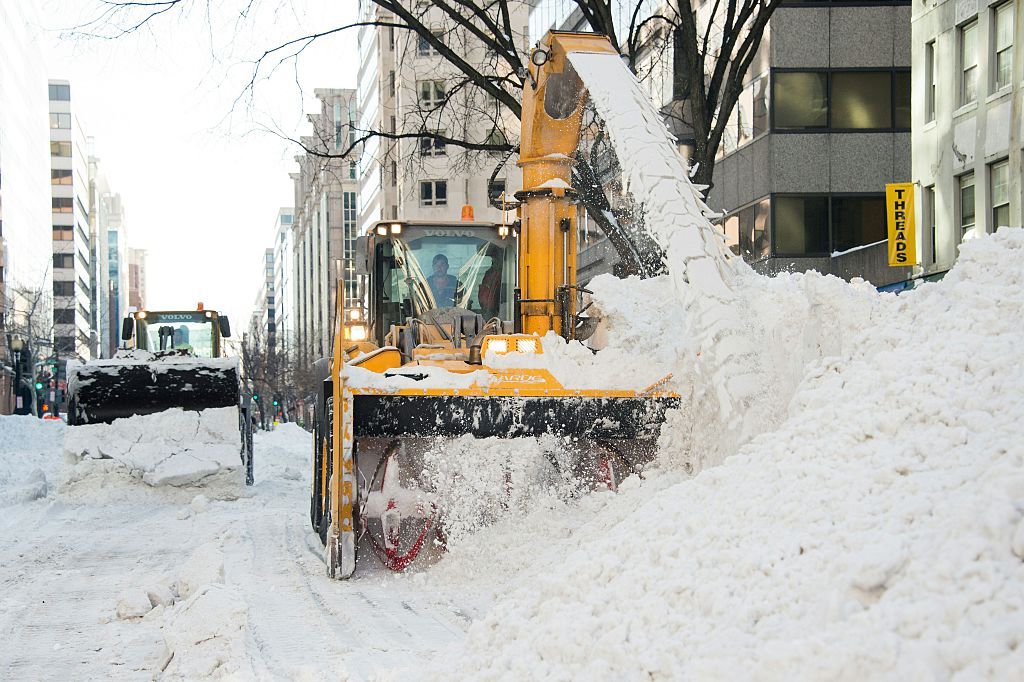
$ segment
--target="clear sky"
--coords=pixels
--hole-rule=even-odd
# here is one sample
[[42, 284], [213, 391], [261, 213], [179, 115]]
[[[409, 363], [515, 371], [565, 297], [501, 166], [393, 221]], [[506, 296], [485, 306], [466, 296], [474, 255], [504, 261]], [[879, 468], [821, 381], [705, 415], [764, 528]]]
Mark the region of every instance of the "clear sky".
[[[95, 143], [94, 150], [113, 190], [121, 194], [126, 208], [129, 245], [148, 249], [147, 306], [153, 309], [191, 307], [198, 301], [231, 314], [234, 329], [244, 330], [260, 283], [262, 250], [272, 246], [274, 221], [278, 208], [293, 203], [292, 183], [287, 174], [295, 168], [296, 146], [265, 130], [274, 129], [293, 138], [309, 130], [303, 113], [315, 110], [314, 87], [354, 87], [357, 67], [354, 30], [321, 40], [256, 84], [250, 98], [245, 88], [253, 73], [252, 62], [267, 48], [311, 32], [353, 22], [356, 2], [226, 0], [187, 2], [186, 10], [169, 12], [135, 33], [112, 40], [68, 36], [68, 30], [100, 15], [101, 0], [42, 0], [39, 5], [48, 43], [47, 55], [50, 77], [71, 80], [74, 111]], [[246, 18], [239, 14], [249, 4], [253, 8]]]

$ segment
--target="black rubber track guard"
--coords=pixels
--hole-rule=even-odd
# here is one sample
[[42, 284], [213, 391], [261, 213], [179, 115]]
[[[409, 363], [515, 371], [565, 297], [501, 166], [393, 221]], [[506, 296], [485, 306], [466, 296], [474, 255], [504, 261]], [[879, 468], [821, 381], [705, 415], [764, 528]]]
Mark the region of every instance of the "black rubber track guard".
[[236, 369], [203, 367], [162, 367], [156, 372], [147, 364], [114, 366], [80, 367], [73, 400], [76, 414], [68, 417], [75, 424], [96, 423], [109, 423], [118, 418], [154, 413], [176, 407], [191, 411], [198, 411], [209, 408], [238, 406], [239, 402], [239, 379]]
[[468, 434], [478, 437], [496, 437], [509, 438], [539, 436], [545, 434], [597, 439], [655, 439], [658, 435], [667, 410], [679, 407], [679, 398], [522, 397], [415, 396], [355, 395], [353, 423], [355, 437], [424, 436], [453, 437]]

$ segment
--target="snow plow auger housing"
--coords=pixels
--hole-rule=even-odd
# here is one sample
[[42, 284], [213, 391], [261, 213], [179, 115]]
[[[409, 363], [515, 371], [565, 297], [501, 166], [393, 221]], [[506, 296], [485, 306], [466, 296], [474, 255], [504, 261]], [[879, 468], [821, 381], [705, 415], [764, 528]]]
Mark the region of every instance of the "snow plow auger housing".
[[[388, 568], [402, 571], [434, 536], [443, 545], [443, 511], [415, 477], [423, 471], [422, 453], [437, 446], [437, 439], [553, 437], [579, 455], [572, 466], [590, 467], [594, 480], [614, 488], [617, 470], [627, 474], [651, 457], [667, 411], [678, 406], [680, 397], [663, 389], [670, 375], [639, 391], [565, 387], [542, 363], [543, 337], [551, 331], [567, 340], [585, 338], [587, 326], [580, 315], [582, 292], [576, 281], [576, 207], [570, 172], [579, 137], [586, 92], [565, 56], [572, 51], [615, 53], [602, 35], [552, 32], [541, 43], [546, 58], [530, 65], [533, 84], [524, 89], [519, 165], [523, 170], [524, 189], [516, 194], [514, 223], [386, 221], [375, 224], [358, 242], [356, 271], [365, 277], [365, 307], [346, 309], [344, 281], [338, 281], [332, 358], [317, 363], [321, 378], [315, 410], [311, 522], [324, 544], [329, 576], [348, 579], [355, 571], [357, 546], [366, 543]], [[414, 488], [402, 488], [412, 477]]]
[[173, 408], [199, 412], [206, 409], [235, 407], [239, 409], [240, 452], [249, 486], [253, 483], [251, 422], [248, 405], [242, 399], [238, 358], [224, 357], [223, 338], [230, 336], [230, 325], [227, 318], [203, 309], [201, 303], [197, 310], [181, 311], [141, 311], [132, 313], [122, 321], [122, 341], [133, 343], [133, 347], [120, 349], [113, 358], [68, 363], [68, 425], [108, 423], [120, 418], [158, 413]]

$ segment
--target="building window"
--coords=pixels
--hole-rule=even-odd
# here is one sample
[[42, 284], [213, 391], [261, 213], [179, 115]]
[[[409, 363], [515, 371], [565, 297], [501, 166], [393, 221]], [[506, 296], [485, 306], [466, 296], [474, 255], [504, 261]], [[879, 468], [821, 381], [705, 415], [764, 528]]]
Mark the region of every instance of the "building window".
[[391, 186], [393, 187], [397, 186], [397, 163], [394, 159], [390, 163], [390, 174]]
[[742, 90], [737, 104], [738, 134], [737, 138], [738, 142], [737, 146], [741, 146], [757, 138], [768, 130], [768, 87], [770, 80], [767, 75], [756, 79], [749, 84]]
[[348, 168], [348, 179], [357, 179], [357, 162], [353, 160], [349, 161]]
[[767, 197], [741, 209], [730, 218], [735, 218], [733, 222], [726, 221], [726, 236], [731, 250], [748, 261], [754, 261], [767, 257], [770, 253], [771, 200]]
[[49, 100], [54, 101], [70, 101], [70, 86], [67, 84], [49, 84]]
[[[442, 140], [432, 137], [421, 137], [419, 141], [420, 155], [427, 157], [446, 156], [446, 143]], [[444, 129], [436, 131], [436, 135], [443, 136], [447, 133]]]
[[396, 77], [394, 71], [390, 71], [388, 78], [388, 90], [392, 98], [395, 98], [397, 93], [396, 84]]
[[930, 41], [925, 46], [925, 122], [935, 121], [936, 72], [935, 49], [935, 41]]
[[55, 324], [75, 324], [75, 308], [67, 309], [56, 308], [53, 314]]
[[891, 76], [889, 72], [833, 72], [831, 76], [831, 127], [846, 129], [879, 129], [892, 127], [892, 117], [891, 113], [892, 101], [890, 82]]
[[354, 146], [356, 142], [356, 104], [355, 97], [351, 97], [348, 102], [348, 118], [349, 140], [349, 147]]
[[977, 44], [978, 22], [975, 20], [958, 28], [959, 59], [960, 69], [959, 104], [962, 106], [976, 101], [977, 97], [978, 65]]
[[71, 115], [68, 113], [49, 113], [50, 121], [50, 129], [71, 129]]
[[445, 100], [445, 86], [444, 81], [436, 80], [428, 80], [424, 81], [419, 81], [417, 85], [419, 96], [419, 102], [422, 107], [429, 109], [439, 107]]
[[774, 252], [776, 256], [794, 256], [825, 255], [829, 253], [828, 196], [779, 196], [775, 198], [772, 224], [774, 235]]
[[911, 76], [909, 71], [894, 71], [893, 76], [893, 128], [900, 130], [909, 130], [911, 126]]
[[1001, 161], [991, 164], [989, 168], [992, 212], [991, 231], [994, 232], [1000, 227], [1009, 225], [1009, 161], [1005, 159]]
[[930, 263], [934, 265], [937, 261], [936, 242], [936, 221], [935, 190], [934, 186], [929, 186], [924, 188], [924, 204], [925, 214], [924, 218], [926, 229], [926, 237], [930, 246]]
[[52, 212], [57, 213], [73, 213], [73, 204], [74, 202], [72, 198], [63, 198], [55, 197], [51, 199], [52, 208]]
[[71, 157], [72, 149], [71, 141], [59, 141], [61, 142], [50, 141], [51, 157]]
[[[828, 71], [777, 71], [773, 73], [774, 82], [772, 98], [774, 110], [774, 126], [776, 130], [823, 130], [829, 128], [839, 130], [910, 130], [910, 75], [908, 70], [850, 71], [846, 70]], [[744, 123], [740, 119], [739, 140], [745, 139]], [[756, 128], [752, 125], [750, 132], [756, 135]]]
[[420, 182], [420, 205], [425, 207], [434, 206], [443, 206], [447, 205], [447, 184], [446, 180], [429, 180]]
[[[417, 55], [423, 57], [428, 57], [437, 56], [439, 53], [433, 45], [428, 40], [425, 36], [419, 34], [417, 45]], [[431, 32], [435, 38], [441, 39], [442, 32], [433, 30]]]
[[504, 193], [506, 189], [506, 180], [502, 178], [499, 178], [488, 182], [488, 199], [490, 204], [490, 200], [498, 200]]
[[73, 241], [73, 228], [69, 226], [53, 226], [52, 231], [52, 237], [53, 241]]
[[994, 9], [993, 56], [993, 90], [998, 90], [1010, 85], [1012, 77], [1012, 64], [1014, 21], [1014, 2], [1007, 2]]
[[74, 283], [69, 281], [53, 281], [53, 294], [56, 296], [74, 296]]
[[72, 171], [69, 169], [53, 169], [51, 172], [51, 185], [72, 185]]
[[354, 192], [344, 192], [343, 195], [342, 227], [343, 241], [343, 258], [352, 258], [355, 252], [355, 248], [358, 230], [356, 224], [358, 216], [357, 205], [357, 194]]
[[341, 149], [343, 137], [342, 130], [342, 107], [340, 102], [335, 102], [333, 106], [334, 139], [334, 149]]
[[734, 255], [740, 255], [739, 234], [739, 218], [738, 214], [733, 214], [725, 219], [722, 225], [723, 232], [724, 232], [727, 246]]
[[778, 129], [806, 129], [825, 128], [828, 124], [828, 107], [827, 74], [823, 72], [780, 72], [774, 74], [773, 104], [774, 108], [774, 126]]
[[885, 199], [883, 195], [866, 197], [832, 196], [831, 203], [832, 251], [844, 251], [872, 244], [886, 239], [886, 226]]
[[960, 220], [961, 236], [961, 240], [975, 227], [975, 181], [973, 172], [968, 172], [958, 177], [959, 192], [958, 209]]
[[[495, 127], [488, 134], [484, 141], [485, 144], [494, 145], [507, 145], [508, 141], [506, 136], [499, 128]], [[505, 150], [499, 149], [492, 149], [487, 151], [491, 156], [500, 157], [507, 153]]]
[[53, 268], [74, 268], [74, 259], [73, 254], [53, 254]]

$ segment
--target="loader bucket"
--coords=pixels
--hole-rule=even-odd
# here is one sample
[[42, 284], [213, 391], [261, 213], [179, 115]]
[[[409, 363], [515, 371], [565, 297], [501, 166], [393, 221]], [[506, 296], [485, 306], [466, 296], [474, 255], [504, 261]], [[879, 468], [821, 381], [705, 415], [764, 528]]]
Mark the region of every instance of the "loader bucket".
[[589, 439], [628, 440], [656, 440], [667, 410], [679, 407], [679, 397], [667, 397], [519, 396], [489, 396], [437, 395], [419, 396], [357, 395], [353, 399], [353, 425], [355, 437], [441, 436], [456, 437], [467, 434], [480, 438], [492, 437], [515, 438], [545, 435]]
[[205, 359], [179, 356], [165, 359], [113, 361], [82, 364], [69, 368], [69, 399], [68, 420], [70, 424], [109, 423], [118, 418], [155, 413], [173, 408], [195, 411], [211, 408], [238, 406], [240, 397], [238, 368], [236, 359]]

